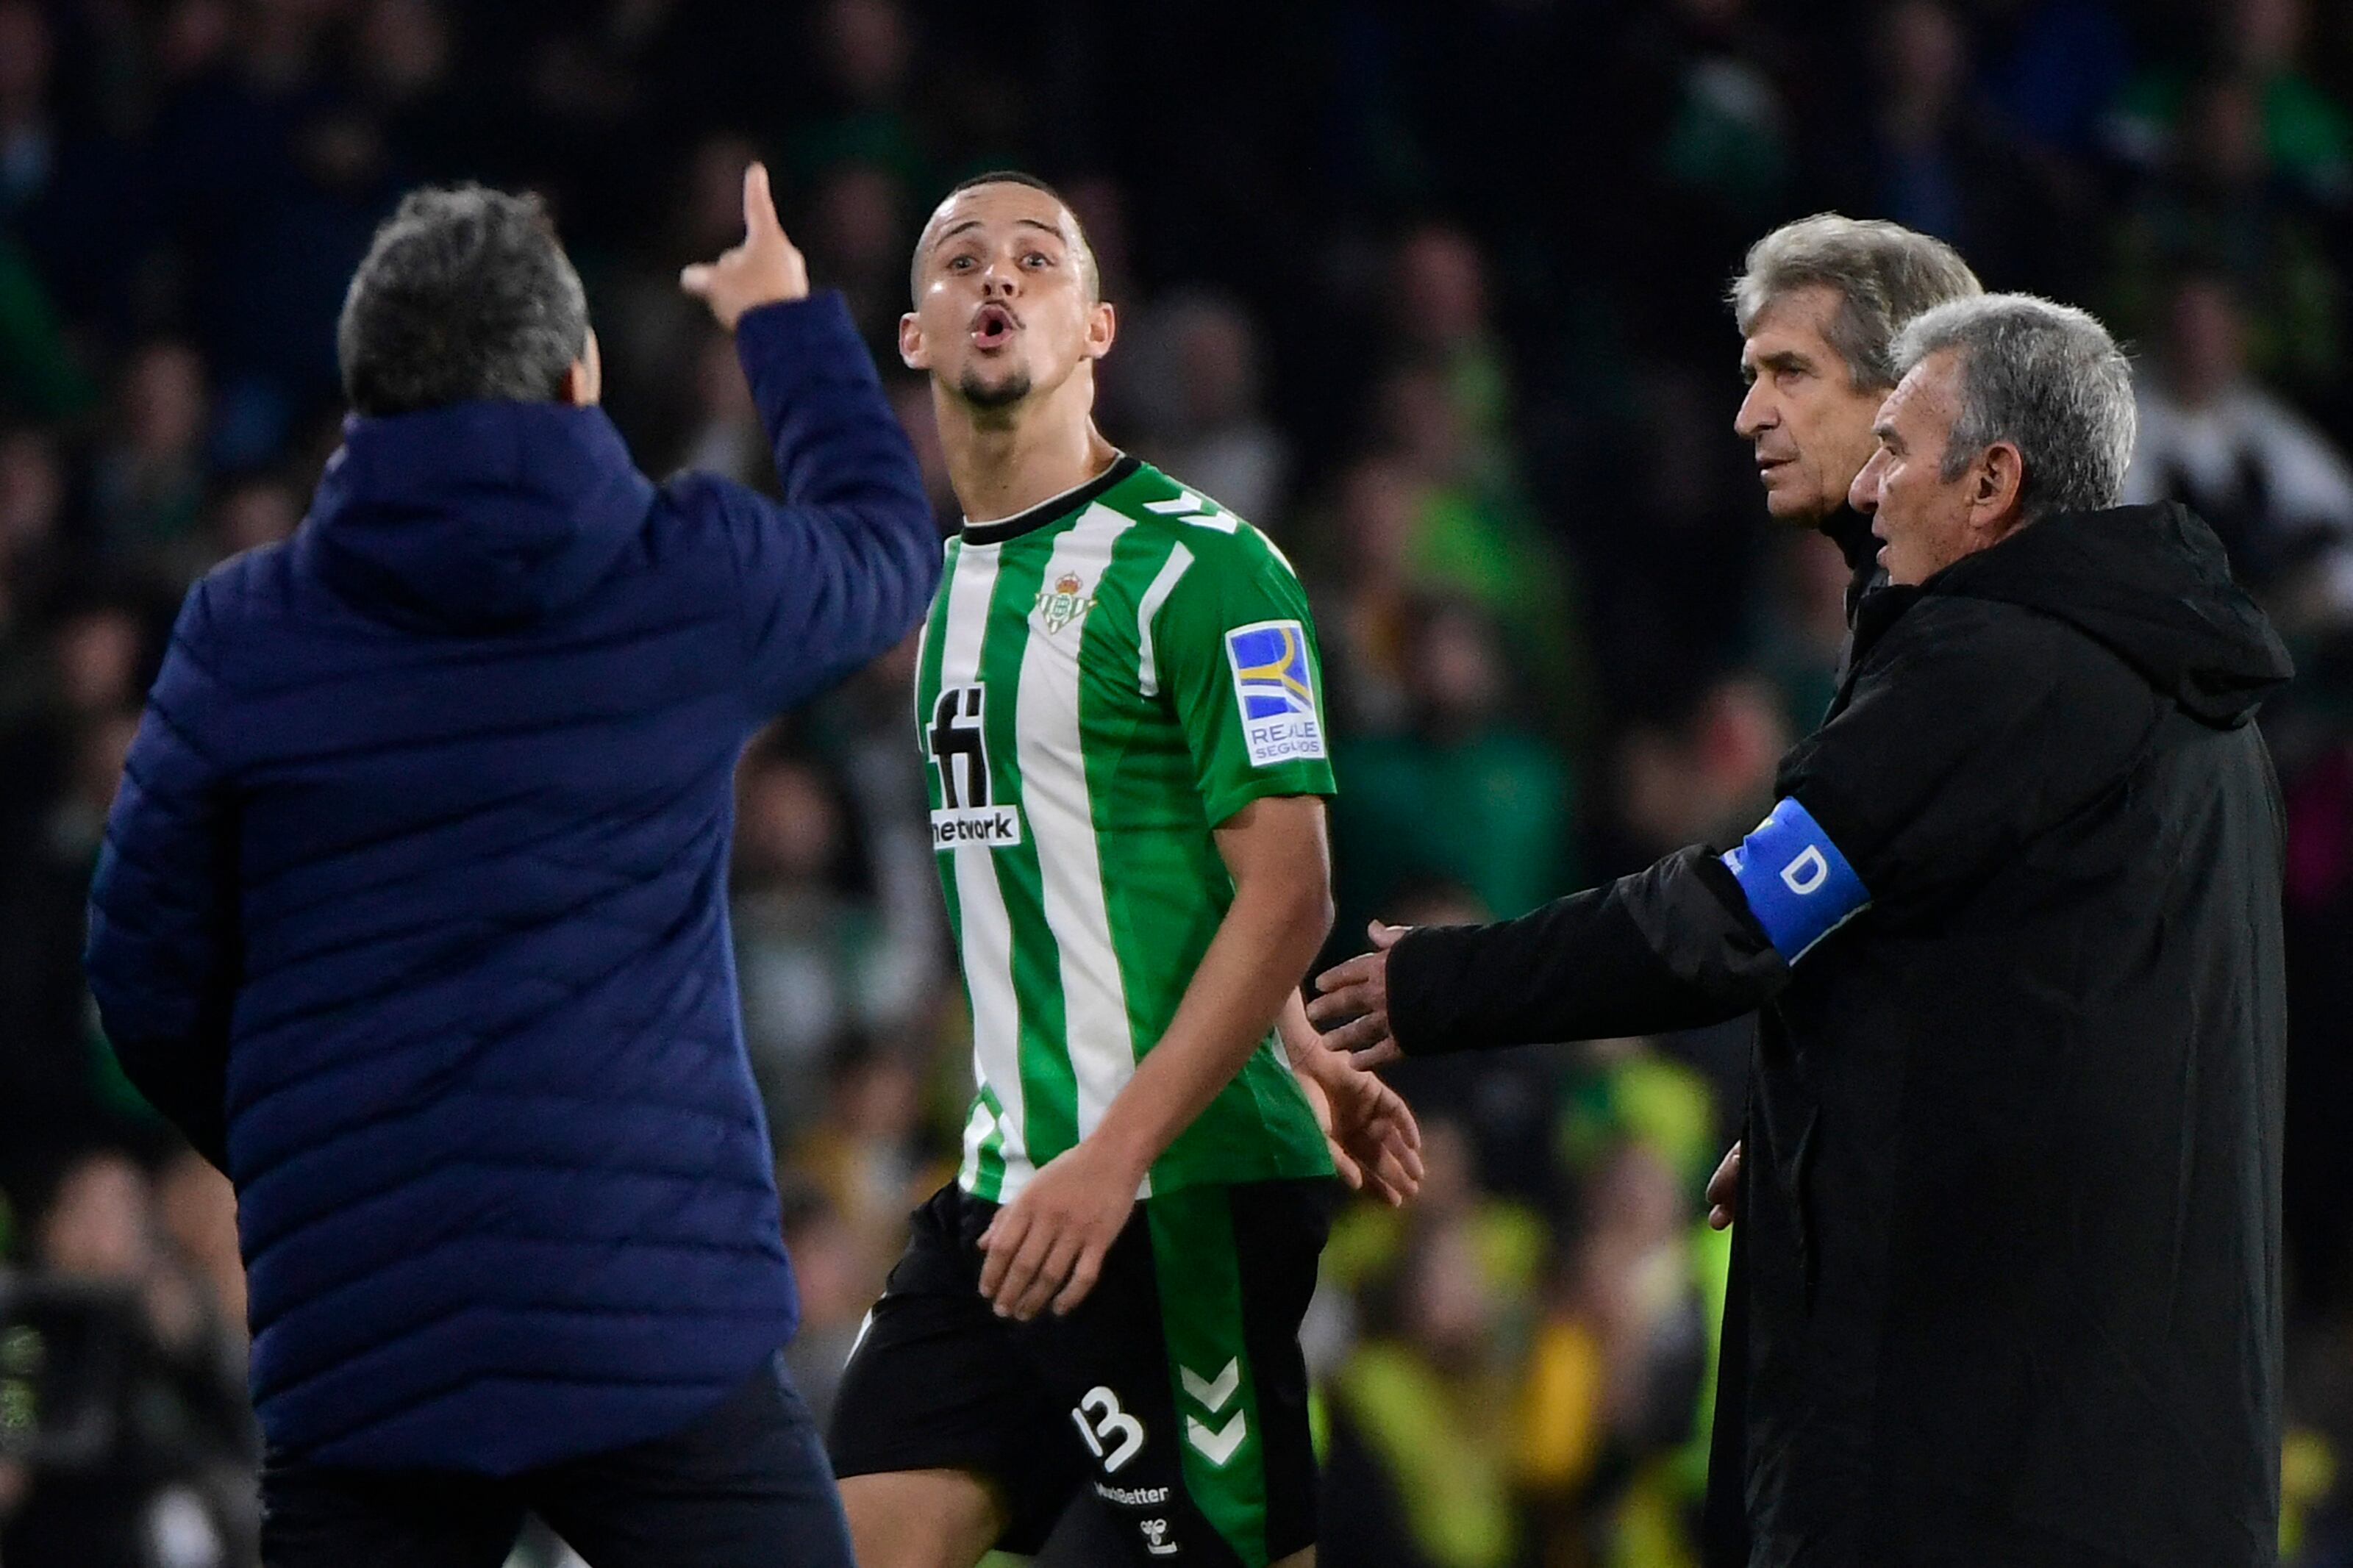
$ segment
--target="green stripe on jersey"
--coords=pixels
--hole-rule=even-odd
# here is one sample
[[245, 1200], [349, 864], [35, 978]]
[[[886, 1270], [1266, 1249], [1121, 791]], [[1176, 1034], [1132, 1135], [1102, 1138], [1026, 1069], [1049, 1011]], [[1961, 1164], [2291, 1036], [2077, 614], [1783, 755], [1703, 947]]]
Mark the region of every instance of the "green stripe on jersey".
[[[991, 543], [954, 541], [919, 662], [917, 699], [941, 872], [971, 1001], [977, 1083], [960, 1182], [979, 1196], [1008, 1203], [1037, 1167], [1089, 1133], [1167, 1025], [1233, 895], [1212, 835], [1215, 821], [1258, 795], [1332, 792], [1320, 736], [1320, 679], [1306, 603], [1287, 564], [1257, 531], [1143, 465], [1039, 526]], [[1328, 1156], [1302, 1092], [1270, 1041], [1154, 1166], [1144, 1191], [1329, 1173]]]

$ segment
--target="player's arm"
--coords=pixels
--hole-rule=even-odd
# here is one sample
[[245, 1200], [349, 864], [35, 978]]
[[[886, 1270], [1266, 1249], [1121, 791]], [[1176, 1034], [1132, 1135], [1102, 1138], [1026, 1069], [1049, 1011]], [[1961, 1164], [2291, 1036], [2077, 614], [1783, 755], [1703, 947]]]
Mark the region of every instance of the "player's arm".
[[1253, 799], [1215, 830], [1217, 847], [1234, 882], [1234, 897], [1165, 1032], [1107, 1108], [1100, 1125], [1076, 1146], [1048, 1163], [984, 1234], [981, 1289], [1003, 1313], [1026, 1321], [1049, 1305], [1066, 1312], [1088, 1292], [1154, 1162], [1255, 1053], [1329, 931], [1333, 913], [1324, 803], [1313, 795]]
[[755, 163], [746, 172], [744, 196], [745, 239], [715, 261], [685, 268], [681, 286], [707, 302], [720, 324], [730, 331], [772, 449], [784, 497], [781, 505], [743, 486], [703, 475], [691, 481], [715, 509], [735, 552], [742, 586], [751, 706], [757, 720], [808, 697], [894, 646], [912, 627], [938, 583], [943, 553], [916, 459], [882, 390], [872, 361], [838, 293], [810, 293], [806, 263], [777, 221], [765, 169]]
[[104, 1031], [127, 1079], [213, 1164], [227, 1169], [225, 1093], [231, 1016], [240, 963], [237, 947], [235, 819], [223, 768], [200, 736], [214, 682], [203, 647], [209, 625], [202, 582], [189, 594], [132, 745], [92, 878], [84, 968]]

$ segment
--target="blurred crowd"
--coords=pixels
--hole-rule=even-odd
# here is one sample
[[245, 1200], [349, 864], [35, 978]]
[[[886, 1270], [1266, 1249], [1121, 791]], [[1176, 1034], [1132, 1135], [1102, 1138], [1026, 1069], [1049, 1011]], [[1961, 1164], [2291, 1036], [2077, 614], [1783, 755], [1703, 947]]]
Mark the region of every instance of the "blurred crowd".
[[[1738, 341], [1721, 296], [1747, 244], [1775, 223], [1824, 207], [1896, 219], [1954, 242], [1988, 283], [2087, 304], [2134, 345], [2143, 399], [2132, 499], [2187, 499], [2216, 525], [2297, 653], [2300, 678], [2264, 716], [2289, 810], [2291, 1406], [2286, 1559], [2305, 1568], [2353, 1564], [2353, 9], [2308, 0], [1342, 0], [1146, 6], [1046, 0], [1012, 14], [909, 0], [0, 0], [0, 1563], [205, 1568], [249, 1561], [255, 1436], [241, 1396], [243, 1302], [227, 1184], [176, 1145], [113, 1070], [78, 970], [86, 882], [125, 750], [180, 595], [214, 561], [289, 536], [339, 432], [333, 321], [373, 226], [413, 184], [470, 177], [546, 192], [588, 287], [612, 412], [649, 472], [697, 467], [775, 484], [731, 344], [674, 286], [677, 268], [740, 237], [739, 172], [764, 155], [816, 281], [846, 293], [954, 527], [927, 394], [892, 347], [916, 227], [955, 178], [1010, 163], [1056, 180], [1090, 228], [1121, 331], [1102, 378], [1105, 432], [1265, 528], [1301, 563], [1320, 623], [1336, 740], [1337, 954], [1365, 922], [1507, 916], [1692, 841], [1733, 841], [1767, 805], [1776, 757], [1820, 714], [1841, 636], [1844, 572], [1826, 541], [1769, 525], [1733, 421]], [[1416, 1208], [1343, 1215], [1310, 1329], [1330, 1479], [1328, 1568], [1679, 1568], [1703, 1479], [1726, 1241], [1702, 1225], [1702, 1184], [1739, 1121], [1746, 1025], [1398, 1070], [1425, 1120], [1430, 1177]], [[918, 1195], [949, 1171], [970, 1042], [924, 833], [907, 647], [759, 740], [741, 767], [733, 912], [748, 1046], [768, 1106], [807, 1323], [792, 1360], [820, 1408]]]

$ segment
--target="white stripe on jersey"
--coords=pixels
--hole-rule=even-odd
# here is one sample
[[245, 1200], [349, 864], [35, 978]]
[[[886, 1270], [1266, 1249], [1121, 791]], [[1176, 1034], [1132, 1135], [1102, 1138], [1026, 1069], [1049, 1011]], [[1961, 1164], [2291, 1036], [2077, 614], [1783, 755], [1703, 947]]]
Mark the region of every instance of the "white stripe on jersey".
[[1140, 600], [1138, 613], [1139, 657], [1138, 689], [1144, 696], [1155, 696], [1158, 689], [1153, 622], [1193, 561], [1190, 552], [1181, 543], [1176, 545]]
[[[1028, 625], [1018, 688], [1015, 731], [1029, 835], [1039, 863], [1044, 913], [1058, 952], [1068, 1052], [1075, 1084], [1076, 1132], [1082, 1140], [1097, 1127], [1111, 1100], [1135, 1070], [1135, 1049], [1106, 905], [1080, 725], [1081, 658], [1085, 625], [1083, 616], [1051, 634], [1034, 619]], [[1134, 521], [1097, 503], [1055, 542], [1041, 580], [1050, 586], [1074, 574], [1092, 595], [1099, 585], [1119, 538]]]
[[967, 1192], [973, 1191], [977, 1179], [981, 1150], [996, 1129], [996, 1119], [985, 1099], [976, 1095], [970, 1110], [963, 1141], [963, 1157], [958, 1174], [958, 1185]]
[[[963, 938], [963, 962], [972, 1005], [976, 1078], [994, 1089], [1004, 1113], [996, 1119], [1006, 1163], [1004, 1201], [1009, 1203], [1029, 1169], [1022, 1136], [1022, 1086], [1019, 1069], [1018, 1003], [1012, 977], [1012, 930], [990, 847], [970, 843], [946, 851], [953, 858]], [[949, 584], [940, 678], [943, 691], [976, 683], [1001, 552], [998, 546], [976, 547], [967, 542], [960, 548]]]

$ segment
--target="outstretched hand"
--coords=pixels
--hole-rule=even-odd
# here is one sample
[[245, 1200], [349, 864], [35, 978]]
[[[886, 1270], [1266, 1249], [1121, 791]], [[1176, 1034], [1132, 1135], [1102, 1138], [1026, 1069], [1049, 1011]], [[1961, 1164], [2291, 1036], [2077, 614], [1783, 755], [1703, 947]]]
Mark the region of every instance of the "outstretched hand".
[[1402, 1054], [1390, 1031], [1388, 1009], [1387, 971], [1389, 951], [1409, 928], [1374, 921], [1367, 928], [1375, 951], [1346, 961], [1321, 973], [1315, 981], [1320, 994], [1307, 1005], [1307, 1013], [1332, 1048], [1351, 1054], [1356, 1066], [1368, 1068], [1398, 1058]]
[[683, 290], [705, 301], [721, 325], [732, 332], [744, 313], [765, 304], [804, 299], [809, 292], [806, 259], [786, 235], [777, 217], [765, 165], [755, 161], [746, 167], [744, 184], [744, 240], [711, 262], [684, 267], [679, 279]]
[[1319, 1044], [1313, 1058], [1303, 1063], [1293, 1058], [1300, 1079], [1325, 1134], [1337, 1173], [1351, 1189], [1363, 1192], [1393, 1207], [1401, 1207], [1417, 1194], [1424, 1173], [1419, 1124], [1405, 1100], [1375, 1074], [1356, 1065], [1345, 1053]]

